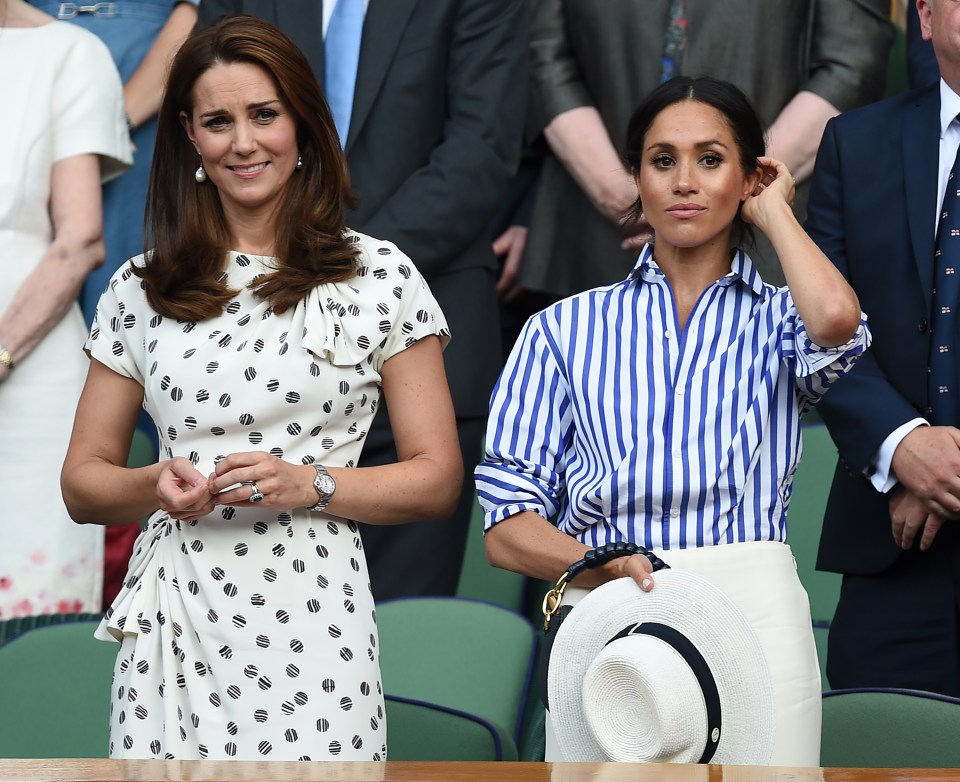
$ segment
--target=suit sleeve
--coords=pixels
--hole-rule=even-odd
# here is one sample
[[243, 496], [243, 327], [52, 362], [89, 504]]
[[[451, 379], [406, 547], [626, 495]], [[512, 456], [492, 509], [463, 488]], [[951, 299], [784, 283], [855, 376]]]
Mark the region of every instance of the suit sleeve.
[[[837, 380], [820, 402], [817, 408], [838, 448], [841, 459], [858, 474], [866, 469], [887, 436], [904, 423], [918, 417], [918, 412], [893, 386], [877, 362], [871, 347], [863, 353], [850, 372]], [[849, 178], [844, 176], [836, 118], [827, 124], [813, 174], [805, 229], [846, 278], [851, 279], [851, 267], [870, 264], [870, 258], [848, 257], [847, 226], [858, 226], [867, 231], [871, 230], [871, 215], [857, 213], [854, 192], [848, 203], [845, 185]], [[884, 313], [874, 313], [879, 319]]]
[[447, 78], [447, 112], [441, 140], [426, 165], [414, 172], [363, 226], [365, 233], [388, 237], [412, 256], [427, 279], [443, 271], [452, 258], [456, 258], [480, 236], [488, 236], [493, 219], [501, 207], [519, 162], [526, 109], [528, 74], [528, 21], [525, 0], [464, 0], [458, 12], [450, 42]]
[[537, 0], [532, 6], [530, 40], [531, 64], [531, 114], [528, 132], [533, 135], [540, 133], [556, 116], [574, 108], [594, 104], [584, 81], [566, 33], [567, 27], [563, 0]]
[[240, 12], [243, 5], [239, 2], [231, 2], [231, 0], [200, 0], [196, 28], [199, 29], [206, 26], [221, 16], [232, 13]]
[[889, 0], [816, 0], [810, 54], [810, 73], [807, 83], [801, 88], [821, 96], [841, 112], [878, 100], [884, 95], [888, 60], [895, 32], [890, 16]]

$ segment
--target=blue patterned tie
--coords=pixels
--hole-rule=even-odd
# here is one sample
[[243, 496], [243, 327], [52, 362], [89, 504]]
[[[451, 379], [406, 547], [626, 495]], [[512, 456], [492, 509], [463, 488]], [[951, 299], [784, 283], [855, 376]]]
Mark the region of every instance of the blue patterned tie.
[[960, 421], [958, 414], [958, 395], [960, 389], [956, 348], [957, 310], [960, 299], [960, 237], [960, 155], [959, 151], [949, 176], [941, 210], [936, 240], [930, 358], [929, 392], [931, 423], [938, 425], [957, 425]]
[[664, 49], [660, 82], [662, 83], [680, 75], [686, 46], [688, 20], [687, 15], [687, 0], [671, 0], [669, 8], [664, 40]]
[[324, 87], [327, 101], [331, 109], [342, 146], [345, 146], [350, 125], [364, 18], [364, 0], [337, 0], [329, 22], [324, 43]]

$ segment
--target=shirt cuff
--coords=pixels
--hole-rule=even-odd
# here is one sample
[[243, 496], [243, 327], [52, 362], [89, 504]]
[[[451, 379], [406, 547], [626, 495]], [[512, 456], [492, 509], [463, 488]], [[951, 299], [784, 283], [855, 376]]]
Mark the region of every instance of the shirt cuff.
[[876, 490], [882, 493], [888, 492], [898, 483], [898, 479], [892, 472], [891, 466], [894, 453], [896, 449], [909, 432], [920, 426], [930, 425], [924, 418], [915, 418], [903, 424], [892, 432], [883, 442], [864, 473]]

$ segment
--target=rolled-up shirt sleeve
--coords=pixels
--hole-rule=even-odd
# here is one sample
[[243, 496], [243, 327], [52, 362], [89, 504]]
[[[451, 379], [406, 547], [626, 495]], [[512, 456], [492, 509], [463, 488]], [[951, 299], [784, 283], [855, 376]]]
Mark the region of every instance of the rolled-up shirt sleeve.
[[547, 329], [549, 315], [540, 312], [528, 321], [508, 360], [492, 395], [486, 438], [485, 457], [475, 472], [478, 497], [485, 514], [484, 531], [504, 519], [524, 511], [532, 511], [548, 519], [557, 514], [565, 500], [566, 493], [563, 478], [570, 441], [572, 420], [569, 387], [560, 359], [560, 348]]
[[792, 327], [787, 329], [785, 337], [794, 344], [787, 352], [793, 357], [793, 368], [801, 401], [801, 410], [804, 411], [815, 405], [833, 383], [852, 368], [856, 360], [871, 344], [872, 338], [865, 313], [861, 312], [859, 325], [853, 336], [845, 343], [838, 346], [827, 348], [818, 345], [810, 339], [799, 313], [794, 309], [789, 318]]

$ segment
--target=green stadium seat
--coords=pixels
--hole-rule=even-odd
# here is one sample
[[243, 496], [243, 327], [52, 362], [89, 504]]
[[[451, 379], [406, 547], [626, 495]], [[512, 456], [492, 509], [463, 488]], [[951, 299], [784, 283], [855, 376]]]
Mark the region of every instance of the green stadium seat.
[[823, 694], [823, 711], [821, 761], [822, 767], [893, 768], [960, 768], [960, 699], [920, 691], [876, 688], [828, 691]]
[[117, 645], [96, 640], [93, 635], [99, 619], [78, 621], [34, 627], [0, 646], [0, 743], [0, 758], [106, 758], [108, 751], [110, 689]]

